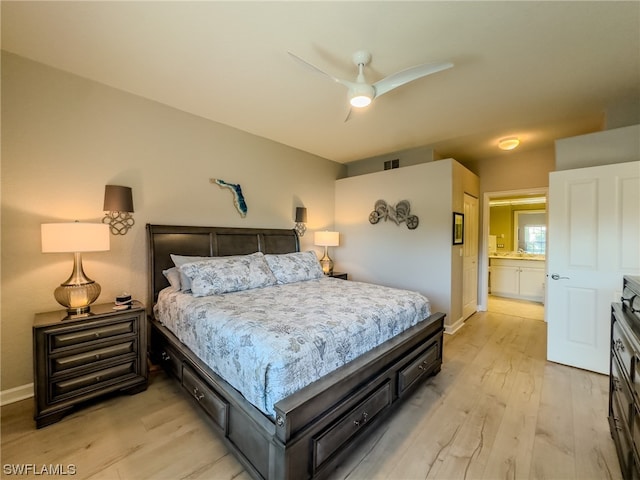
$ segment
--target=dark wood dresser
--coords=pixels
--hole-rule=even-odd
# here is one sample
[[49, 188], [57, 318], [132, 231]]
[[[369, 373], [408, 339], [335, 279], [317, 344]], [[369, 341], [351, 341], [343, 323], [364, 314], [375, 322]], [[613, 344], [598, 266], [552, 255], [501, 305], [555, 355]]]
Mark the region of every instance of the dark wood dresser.
[[114, 303], [92, 305], [90, 314], [68, 317], [66, 310], [61, 310], [36, 314], [33, 327], [34, 363], [35, 421], [38, 428], [57, 422], [80, 403], [119, 390], [134, 394], [147, 388], [146, 337], [146, 314], [142, 303], [134, 302], [132, 308], [125, 310], [113, 310]]
[[625, 276], [623, 280], [623, 290], [621, 302], [612, 304], [609, 406], [608, 416], [611, 433], [615, 443], [623, 477], [627, 479], [640, 479], [640, 276]]

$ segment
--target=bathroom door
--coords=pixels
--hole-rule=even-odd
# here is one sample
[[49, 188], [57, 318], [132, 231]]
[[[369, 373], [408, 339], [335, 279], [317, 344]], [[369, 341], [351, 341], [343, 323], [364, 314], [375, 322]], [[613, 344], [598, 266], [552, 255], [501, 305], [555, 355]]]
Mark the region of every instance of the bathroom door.
[[619, 300], [623, 274], [640, 274], [640, 167], [640, 162], [625, 163], [554, 172], [550, 173], [549, 198], [549, 218], [545, 316], [548, 323], [547, 360], [606, 374], [609, 370], [610, 328], [610, 303]]
[[477, 311], [478, 299], [478, 199], [466, 193], [464, 195], [464, 231], [463, 246], [462, 250], [463, 254], [463, 318], [465, 319]]

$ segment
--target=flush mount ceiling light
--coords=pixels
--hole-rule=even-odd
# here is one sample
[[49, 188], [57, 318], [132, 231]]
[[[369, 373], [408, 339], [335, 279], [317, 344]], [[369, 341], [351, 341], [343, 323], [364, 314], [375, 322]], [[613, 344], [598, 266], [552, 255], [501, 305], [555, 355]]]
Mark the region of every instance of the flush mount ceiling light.
[[507, 137], [509, 138], [505, 138], [498, 141], [498, 147], [502, 150], [512, 150], [519, 146], [520, 142], [520, 140], [516, 137]]

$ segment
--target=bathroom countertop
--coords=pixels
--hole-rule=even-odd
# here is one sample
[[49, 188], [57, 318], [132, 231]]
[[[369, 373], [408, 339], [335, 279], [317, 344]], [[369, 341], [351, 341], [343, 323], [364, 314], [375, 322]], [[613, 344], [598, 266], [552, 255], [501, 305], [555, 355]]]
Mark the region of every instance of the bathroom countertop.
[[502, 259], [523, 260], [542, 261], [543, 263], [546, 259], [545, 255], [529, 254], [507, 253], [509, 254], [493, 254], [489, 255], [489, 259]]

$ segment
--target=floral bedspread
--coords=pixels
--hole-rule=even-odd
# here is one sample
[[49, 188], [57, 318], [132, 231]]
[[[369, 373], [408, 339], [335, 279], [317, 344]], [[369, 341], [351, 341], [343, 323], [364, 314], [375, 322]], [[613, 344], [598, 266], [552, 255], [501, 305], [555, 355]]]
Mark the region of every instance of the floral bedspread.
[[429, 300], [419, 293], [370, 284], [324, 277], [318, 279], [197, 298], [170, 288], [161, 291], [154, 310], [155, 316], [214, 371], [244, 395], [246, 399], [267, 415], [274, 417], [273, 404], [428, 317], [430, 312]]

